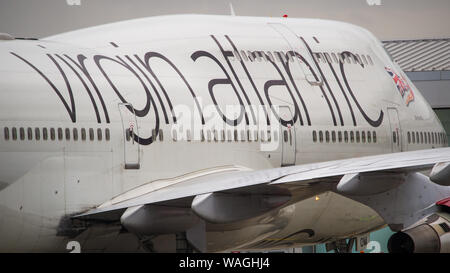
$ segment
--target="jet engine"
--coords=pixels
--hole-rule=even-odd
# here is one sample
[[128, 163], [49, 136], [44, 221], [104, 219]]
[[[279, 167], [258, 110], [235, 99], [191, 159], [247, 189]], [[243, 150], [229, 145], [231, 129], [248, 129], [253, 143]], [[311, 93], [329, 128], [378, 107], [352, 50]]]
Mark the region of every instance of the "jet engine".
[[413, 227], [396, 233], [389, 238], [388, 245], [388, 249], [390, 253], [450, 253], [450, 213], [435, 213], [425, 218], [413, 225]]

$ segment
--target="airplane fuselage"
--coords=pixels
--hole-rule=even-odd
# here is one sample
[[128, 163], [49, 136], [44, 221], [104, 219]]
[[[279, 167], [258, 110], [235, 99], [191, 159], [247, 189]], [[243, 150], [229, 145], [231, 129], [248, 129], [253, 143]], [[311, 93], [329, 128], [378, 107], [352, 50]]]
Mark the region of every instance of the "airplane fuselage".
[[[80, 234], [67, 226], [68, 218], [105, 202], [136, 187], [146, 184], [155, 189], [179, 182], [194, 172], [215, 172], [244, 169], [263, 169], [337, 159], [448, 146], [444, 129], [431, 108], [414, 85], [388, 56], [377, 39], [364, 29], [344, 23], [307, 19], [261, 18], [186, 15], [140, 19], [81, 30], [38, 40], [0, 41], [0, 187], [0, 251], [65, 251], [67, 241], [77, 237], [85, 250], [134, 250], [135, 245], [119, 247], [111, 245], [115, 237], [105, 239], [93, 231]], [[250, 220], [226, 225], [208, 224], [208, 250], [256, 249], [318, 243], [370, 232], [383, 226], [384, 222], [373, 210], [324, 188], [323, 193]], [[281, 126], [274, 125], [272, 111], [282, 119]]]

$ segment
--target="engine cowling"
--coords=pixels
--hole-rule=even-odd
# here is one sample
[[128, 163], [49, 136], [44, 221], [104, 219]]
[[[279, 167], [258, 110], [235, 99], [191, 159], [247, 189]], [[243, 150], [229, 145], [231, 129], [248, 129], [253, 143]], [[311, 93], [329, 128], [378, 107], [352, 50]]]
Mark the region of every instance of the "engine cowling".
[[411, 228], [398, 232], [391, 236], [388, 242], [388, 249], [390, 253], [450, 253], [450, 213], [435, 213], [418, 222]]

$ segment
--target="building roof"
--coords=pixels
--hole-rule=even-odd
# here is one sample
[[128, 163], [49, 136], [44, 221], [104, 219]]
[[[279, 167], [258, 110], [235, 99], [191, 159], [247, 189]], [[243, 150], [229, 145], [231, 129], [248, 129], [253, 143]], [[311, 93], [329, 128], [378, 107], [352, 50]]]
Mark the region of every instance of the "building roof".
[[403, 40], [383, 41], [384, 46], [388, 52], [404, 71], [435, 71], [450, 70], [450, 38], [444, 39], [433, 39], [411, 40]]

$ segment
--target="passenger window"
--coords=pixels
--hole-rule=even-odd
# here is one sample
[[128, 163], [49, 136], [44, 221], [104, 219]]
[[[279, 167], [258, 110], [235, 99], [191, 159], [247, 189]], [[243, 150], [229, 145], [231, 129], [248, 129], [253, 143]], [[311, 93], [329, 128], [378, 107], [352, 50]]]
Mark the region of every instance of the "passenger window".
[[67, 141], [70, 140], [70, 130], [71, 129], [67, 128], [65, 130], [65, 136]]
[[174, 129], [172, 131], [172, 139], [175, 143], [177, 140], [177, 131], [178, 130]]
[[428, 137], [428, 143], [432, 144], [431, 143], [431, 133], [429, 132], [427, 133]]
[[320, 54], [319, 53], [315, 53], [314, 55], [316, 62], [318, 62], [319, 64], [320, 60]]
[[269, 130], [267, 130], [267, 141], [270, 142], [271, 142], [271, 131]]
[[33, 137], [32, 128], [28, 127], [27, 130], [27, 132], [28, 140], [32, 140]]
[[[110, 130], [111, 129], [107, 128], [105, 130], [105, 137], [106, 141], [109, 141], [110, 139]], [[155, 138], [154, 139], [155, 141]]]
[[20, 135], [20, 140], [25, 140], [25, 129], [22, 127], [21, 126], [19, 131]]
[[367, 131], [367, 137], [368, 143], [371, 143], [371, 139], [372, 141], [371, 136], [371, 132], [369, 131]]
[[360, 132], [358, 131], [356, 131], [356, 142], [359, 143], [360, 141]]
[[373, 62], [370, 56], [368, 54], [367, 58], [370, 65], [373, 65]]
[[13, 140], [17, 140], [17, 131], [16, 127], [13, 127], [12, 130], [12, 138]]
[[81, 137], [82, 141], [85, 141], [86, 139], [86, 129], [85, 128], [81, 128]]
[[278, 52], [279, 54], [279, 56], [281, 60], [283, 63], [286, 62], [286, 57], [284, 53], [282, 52]]
[[396, 143], [397, 142], [396, 133], [397, 132], [393, 131], [392, 134], [393, 143]]
[[35, 128], [35, 138], [38, 142], [40, 139], [40, 129], [39, 128]]
[[244, 61], [248, 61], [247, 55], [246, 54], [244, 50], [241, 50], [241, 56]]
[[341, 143], [342, 141], [342, 132], [340, 131], [338, 131], [338, 142]]
[[326, 63], [326, 61], [325, 57], [323, 53], [319, 53], [320, 59], [323, 63]]
[[231, 130], [227, 130], [227, 136], [228, 142], [231, 142], [232, 140], [232, 131]]
[[47, 128], [43, 128], [43, 140], [48, 140], [48, 129]]
[[285, 143], [288, 142], [288, 134], [287, 130], [283, 130], [283, 138]]
[[321, 131], [319, 131], [319, 140], [322, 144], [323, 140], [323, 132]]
[[56, 139], [56, 135], [55, 130], [56, 129], [52, 128], [50, 130], [50, 136], [52, 141], [54, 141]]
[[164, 139], [163, 134], [163, 130], [161, 129], [159, 129], [159, 135], [158, 133], [159, 137], [159, 141], [163, 141]]
[[22, 128], [24, 127], [20, 127], [19, 131], [20, 139], [21, 140], [25, 140], [25, 129]]
[[102, 131], [99, 127], [97, 130], [97, 137], [98, 141], [102, 141]]
[[20, 140], [25, 140], [25, 131], [23, 127], [21, 127], [19, 131], [20, 136]]
[[408, 144], [412, 143], [411, 142], [411, 135], [409, 131], [407, 134]]
[[327, 143], [331, 142], [330, 141], [330, 135], [329, 131], [325, 131], [325, 138]]
[[362, 59], [364, 64], [367, 65], [367, 60], [365, 56], [366, 55], [361, 55]]
[[280, 62], [281, 62], [281, 60], [280, 53], [278, 52], [274, 52], [275, 61]]
[[348, 131], [344, 131], [344, 139], [345, 143], [348, 143], [349, 138], [348, 137]]
[[266, 52], [266, 53], [268, 57], [268, 59], [273, 62], [274, 62], [274, 58], [271, 52], [269, 51]]
[[248, 57], [251, 62], [255, 61], [254, 60], [254, 57], [252, 53], [251, 52], [251, 51], [246, 52], [248, 53]]
[[420, 137], [422, 145], [424, 142], [424, 137], [423, 132], [420, 132]]
[[344, 57], [347, 63], [350, 64], [351, 63], [351, 59], [349, 55], [344, 55]]
[[4, 127], [4, 138], [5, 140], [9, 140], [9, 128], [8, 127]]
[[260, 52], [258, 51], [254, 52], [253, 53], [255, 58], [253, 58], [259, 62], [261, 62], [262, 58], [261, 59]]
[[345, 59], [344, 61], [344, 57], [342, 53], [338, 53], [338, 55], [340, 63], [344, 63]]
[[252, 141], [251, 132], [250, 130], [247, 130], [247, 139], [250, 143]]
[[234, 141], [237, 142], [238, 140], [238, 132], [235, 128], [233, 136], [234, 137]]
[[186, 131], [186, 138], [188, 142], [191, 142], [191, 132], [188, 128]]
[[329, 54], [328, 53], [324, 53], [326, 61], [329, 63], [332, 63], [332, 61]]
[[416, 143], [419, 144], [420, 142], [419, 136], [419, 132], [416, 132]]
[[313, 142], [317, 142], [317, 134], [315, 130], [312, 132], [312, 134]]
[[204, 142], [206, 138], [205, 137], [205, 136], [203, 128], [200, 132], [201, 136], [201, 142]]
[[355, 139], [354, 138], [354, 132], [352, 131], [350, 131], [350, 137], [351, 143], [354, 143]]
[[260, 132], [260, 138], [261, 142], [266, 142], [266, 137], [265, 132], [266, 131], [262, 130]]
[[59, 141], [63, 140], [63, 132], [62, 128], [58, 128], [58, 140], [61, 140]]
[[238, 51], [234, 51], [234, 56], [236, 57], [237, 61], [241, 61], [241, 58]]
[[261, 55], [263, 60], [266, 61], [268, 60], [268, 56], [262, 51], [260, 51], [260, 55]]
[[78, 140], [78, 132], [77, 128], [73, 128], [73, 140], [76, 141]]
[[[89, 128], [89, 137], [90, 141], [94, 141], [94, 132], [93, 128]], [[127, 132], [126, 136], [128, 142], [129, 141], [131, 140], [130, 132], [127, 128]]]
[[338, 63], [338, 60], [335, 53], [331, 53], [331, 55], [333, 59], [334, 62], [337, 63]]
[[361, 137], [362, 143], [365, 143], [366, 141], [365, 131], [362, 131], [361, 133]]
[[331, 133], [332, 142], [335, 143], [336, 141], [336, 133], [337, 132], [333, 131]]
[[256, 129], [254, 132], [254, 140], [257, 141], [258, 141], [258, 132]]
[[294, 60], [291, 52], [290, 52], [288, 53], [287, 54], [287, 59], [289, 62], [293, 62]]
[[221, 132], [221, 142], [224, 142], [226, 139], [225, 130], [222, 129]]
[[239, 139], [243, 142], [244, 142], [246, 138], [245, 135], [245, 130], [241, 130], [240, 133], [240, 138], [242, 139]]

